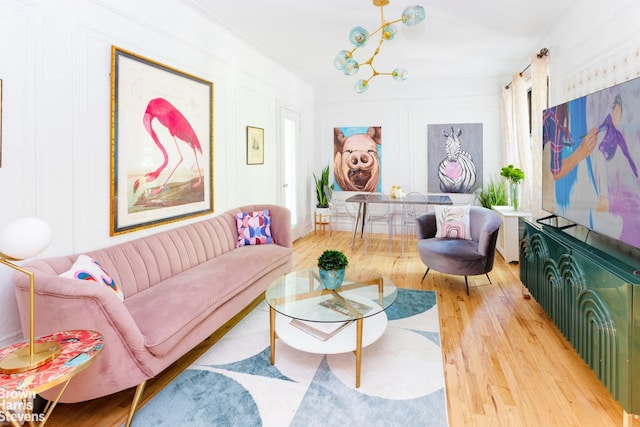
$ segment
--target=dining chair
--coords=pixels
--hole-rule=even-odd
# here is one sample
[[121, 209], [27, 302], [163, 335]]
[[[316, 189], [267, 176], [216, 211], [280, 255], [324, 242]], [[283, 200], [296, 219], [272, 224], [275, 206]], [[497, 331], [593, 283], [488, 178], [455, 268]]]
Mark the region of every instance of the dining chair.
[[325, 187], [325, 193], [327, 196], [330, 212], [329, 214], [330, 218], [330, 237], [334, 228], [337, 230], [336, 225], [337, 221], [343, 219], [347, 219], [350, 224], [349, 231], [355, 227], [356, 216], [358, 207], [357, 204], [352, 203], [348, 203], [345, 201], [344, 192], [335, 192], [329, 187]]
[[416, 237], [416, 218], [424, 213], [426, 213], [428, 208], [426, 196], [419, 192], [414, 191], [406, 194], [406, 195], [403, 201], [400, 219], [401, 235], [401, 243], [402, 247], [401, 252], [401, 256], [404, 257], [405, 247], [410, 236]]
[[385, 224], [387, 228], [388, 246], [388, 254], [391, 255], [391, 251], [393, 239], [393, 218], [391, 206], [389, 202], [390, 198], [388, 195], [381, 192], [370, 193], [370, 198], [375, 199], [375, 198], [379, 199], [379, 202], [367, 202], [366, 210], [365, 225], [366, 230], [365, 234], [364, 251], [366, 256], [368, 246], [373, 235], [374, 225], [377, 223], [381, 223]]

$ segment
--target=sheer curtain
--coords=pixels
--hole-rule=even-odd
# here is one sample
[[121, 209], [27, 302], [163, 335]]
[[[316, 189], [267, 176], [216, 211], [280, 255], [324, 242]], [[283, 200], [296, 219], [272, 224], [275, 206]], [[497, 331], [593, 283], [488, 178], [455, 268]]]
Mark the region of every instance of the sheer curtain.
[[505, 142], [503, 149], [503, 157], [502, 162], [505, 166], [515, 161], [517, 155], [515, 151], [516, 145], [511, 141], [515, 141], [514, 114], [513, 94], [512, 85], [510, 84], [503, 87], [501, 92], [502, 98], [502, 125], [503, 139]]
[[542, 170], [543, 166], [542, 155], [542, 116], [543, 110], [548, 107], [548, 55], [534, 55], [531, 64], [532, 93], [531, 102], [531, 121], [532, 125], [531, 140], [534, 150], [532, 150], [532, 162], [531, 181], [534, 186], [531, 209], [532, 215], [536, 217], [547, 215], [542, 211]]
[[[503, 149], [503, 160], [504, 166], [511, 164], [522, 169], [526, 178], [522, 181], [520, 210], [531, 212], [534, 217], [542, 215], [541, 179], [542, 155], [542, 111], [547, 105], [547, 91], [548, 59], [546, 55], [538, 54], [533, 56], [531, 64], [531, 75], [529, 80], [520, 73], [514, 74], [511, 84], [502, 88], [503, 138], [505, 145]], [[531, 87], [531, 130], [529, 126], [529, 112], [528, 91]]]
[[532, 169], [531, 146], [529, 131], [528, 103], [527, 96], [528, 84], [520, 72], [513, 75], [512, 83], [502, 89], [503, 107], [503, 124], [505, 145], [503, 149], [503, 166], [511, 164], [523, 170], [525, 174], [525, 178], [522, 182], [520, 206], [519, 210], [530, 211], [531, 207], [532, 190], [531, 173]]

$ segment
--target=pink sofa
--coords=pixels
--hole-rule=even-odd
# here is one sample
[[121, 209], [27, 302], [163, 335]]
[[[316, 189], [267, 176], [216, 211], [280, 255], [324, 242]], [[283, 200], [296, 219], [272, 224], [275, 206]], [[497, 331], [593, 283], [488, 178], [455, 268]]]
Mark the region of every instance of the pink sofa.
[[[95, 363], [72, 380], [60, 401], [69, 403], [83, 401], [111, 394], [138, 385], [132, 413], [146, 380], [154, 377], [210, 335], [260, 295], [272, 281], [292, 269], [291, 213], [286, 208], [275, 205], [250, 205], [228, 211], [209, 219], [86, 253], [98, 261], [125, 293], [123, 303], [108, 286], [58, 276], [72, 266], [78, 254], [30, 261], [23, 266], [35, 273], [36, 335], [74, 329], [89, 329], [101, 332], [105, 339], [104, 350]], [[270, 209], [273, 244], [236, 247], [237, 233], [235, 213]], [[29, 315], [29, 282], [25, 274], [16, 274], [14, 279], [23, 332], [28, 335]], [[51, 392], [42, 394], [45, 398], [54, 396]]]

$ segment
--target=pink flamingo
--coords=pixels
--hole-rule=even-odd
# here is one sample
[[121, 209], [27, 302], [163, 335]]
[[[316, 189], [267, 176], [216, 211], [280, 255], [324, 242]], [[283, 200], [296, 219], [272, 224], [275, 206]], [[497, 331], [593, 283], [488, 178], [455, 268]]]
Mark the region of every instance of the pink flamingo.
[[153, 195], [159, 193], [164, 187], [183, 160], [183, 157], [178, 144], [176, 137], [187, 143], [193, 150], [199, 177], [198, 181], [192, 185], [192, 189], [198, 187], [202, 181], [202, 174], [198, 162], [198, 157], [197, 152], [202, 153], [202, 149], [198, 139], [192, 127], [182, 113], [166, 100], [162, 98], [156, 98], [149, 102], [143, 118], [143, 123], [146, 130], [151, 136], [158, 147], [161, 151], [164, 157], [163, 163], [154, 171], [146, 174], [134, 183], [134, 192], [137, 191], [141, 184], [154, 181], [167, 166], [169, 159], [168, 153], [160, 141], [152, 126], [152, 120], [155, 118], [168, 129], [173, 138], [180, 157], [178, 162], [160, 187], [149, 192]]

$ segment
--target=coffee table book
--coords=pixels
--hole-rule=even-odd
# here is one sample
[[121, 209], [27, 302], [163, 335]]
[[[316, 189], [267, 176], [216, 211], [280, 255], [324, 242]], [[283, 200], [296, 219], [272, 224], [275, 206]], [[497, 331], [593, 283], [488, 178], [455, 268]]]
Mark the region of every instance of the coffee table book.
[[290, 324], [322, 341], [325, 341], [332, 337], [352, 323], [354, 320], [349, 320], [342, 322], [314, 322], [297, 319], [291, 319]]
[[[353, 320], [330, 322], [306, 321], [294, 318], [290, 321], [291, 325], [300, 329], [323, 341], [327, 340], [349, 325]], [[317, 305], [334, 311], [349, 317], [354, 312], [363, 315], [373, 308], [365, 304], [338, 296], [333, 297], [322, 301]]]
[[334, 297], [324, 300], [319, 303], [322, 306], [338, 312], [347, 316], [349, 316], [353, 310], [357, 313], [363, 315], [372, 309], [372, 307], [368, 305], [345, 298], [340, 296], [336, 297]]

